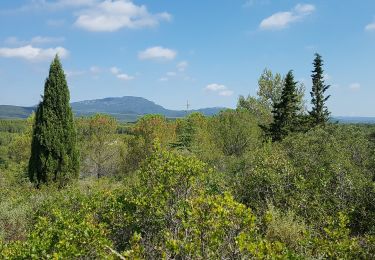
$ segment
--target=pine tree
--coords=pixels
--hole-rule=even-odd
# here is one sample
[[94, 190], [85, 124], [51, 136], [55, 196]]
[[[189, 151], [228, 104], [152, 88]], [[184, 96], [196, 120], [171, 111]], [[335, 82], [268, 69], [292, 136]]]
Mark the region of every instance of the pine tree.
[[269, 131], [273, 141], [279, 141], [283, 139], [287, 135], [291, 132], [295, 131], [298, 127], [298, 112], [299, 108], [298, 105], [297, 82], [295, 82], [292, 70], [288, 72], [285, 78], [284, 85], [282, 92], [280, 101], [274, 105], [272, 113], [273, 113], [273, 121], [270, 127]]
[[31, 154], [28, 171], [30, 180], [39, 187], [40, 184], [54, 182], [60, 187], [67, 183], [70, 180], [78, 177], [79, 171], [79, 154], [76, 145], [76, 130], [74, 124], [72, 111], [69, 102], [70, 96], [64, 72], [57, 54], [50, 67], [48, 79], [46, 79], [43, 99], [38, 106], [35, 117], [35, 121], [33, 131]]
[[328, 100], [330, 96], [325, 97], [324, 95], [326, 91], [331, 85], [325, 85], [324, 80], [324, 70], [322, 69], [323, 63], [322, 57], [316, 52], [315, 57], [313, 64], [314, 68], [311, 75], [313, 84], [312, 86], [312, 90], [310, 93], [312, 98], [311, 100], [312, 106], [312, 110], [309, 112], [312, 123], [314, 126], [319, 125], [324, 125], [329, 119], [330, 114], [325, 104], [327, 100]]

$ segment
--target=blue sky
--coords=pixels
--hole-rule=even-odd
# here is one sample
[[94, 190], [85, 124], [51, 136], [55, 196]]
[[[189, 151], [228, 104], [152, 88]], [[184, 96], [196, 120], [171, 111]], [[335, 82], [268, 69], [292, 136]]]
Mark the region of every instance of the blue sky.
[[303, 1], [285, 0], [191, 0], [187, 1], [153, 0], [10, 0], [0, 2], [0, 104], [33, 105], [40, 100], [51, 59], [57, 51], [60, 55], [68, 78], [72, 101], [131, 95], [145, 97], [170, 109], [184, 109], [187, 99], [193, 108], [217, 106], [235, 107], [239, 95], [255, 95], [257, 88], [257, 80], [265, 67], [285, 75], [292, 68], [297, 80], [304, 82], [307, 90], [306, 100], [310, 99], [308, 92], [311, 87], [311, 75], [313, 55], [317, 51], [324, 57], [327, 82], [332, 85], [328, 93], [332, 95], [328, 105], [334, 115], [375, 116], [375, 0], [352, 1], [332, 0]]

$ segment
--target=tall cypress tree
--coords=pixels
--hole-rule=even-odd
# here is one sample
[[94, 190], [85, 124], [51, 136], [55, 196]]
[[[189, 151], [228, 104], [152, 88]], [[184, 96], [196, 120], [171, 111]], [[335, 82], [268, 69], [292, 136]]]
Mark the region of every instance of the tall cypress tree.
[[310, 92], [311, 96], [312, 110], [309, 112], [312, 123], [314, 126], [319, 125], [324, 125], [329, 119], [330, 114], [327, 107], [325, 103], [329, 99], [330, 95], [329, 94], [326, 98], [324, 94], [331, 85], [325, 85], [324, 78], [323, 62], [322, 58], [317, 52], [313, 63], [314, 69], [311, 76], [312, 78], [312, 91]]
[[76, 130], [74, 124], [72, 110], [69, 103], [70, 96], [64, 72], [57, 54], [50, 66], [49, 75], [45, 82], [44, 95], [36, 111], [35, 120], [33, 131], [31, 154], [28, 171], [30, 180], [38, 186], [43, 183], [48, 183], [53, 182], [57, 183], [60, 187], [67, 183], [70, 179], [77, 178], [79, 173], [79, 154], [76, 145]]
[[273, 141], [278, 141], [283, 139], [287, 135], [291, 132], [295, 131], [298, 127], [298, 116], [297, 114], [299, 109], [298, 105], [297, 82], [295, 82], [292, 70], [288, 72], [285, 78], [284, 85], [282, 92], [280, 101], [274, 105], [272, 113], [273, 113], [273, 121], [270, 127], [269, 131]]

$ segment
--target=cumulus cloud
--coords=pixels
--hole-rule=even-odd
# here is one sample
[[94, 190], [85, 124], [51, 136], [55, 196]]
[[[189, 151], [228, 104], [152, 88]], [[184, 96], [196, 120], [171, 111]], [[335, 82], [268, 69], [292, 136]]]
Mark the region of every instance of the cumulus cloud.
[[110, 70], [110, 72], [118, 78], [118, 79], [126, 81], [132, 80], [136, 77], [132, 76], [131, 76], [125, 73], [121, 73], [121, 70], [119, 68], [115, 67], [111, 67]]
[[155, 27], [162, 21], [170, 21], [172, 16], [167, 12], [152, 14], [148, 11], [145, 5], [137, 5], [129, 0], [119, 0], [115, 1], [111, 0], [106, 0], [92, 6], [85, 10], [81, 11], [75, 23], [76, 26], [89, 31], [104, 32], [111, 32], [116, 31], [122, 28], [127, 28], [134, 29], [146, 27]]
[[375, 31], [375, 20], [374, 22], [369, 24], [365, 26], [365, 30], [368, 31]]
[[155, 46], [147, 49], [143, 51], [139, 52], [138, 57], [139, 59], [144, 60], [150, 59], [159, 60], [172, 60], [176, 57], [177, 53], [175, 50], [170, 49], [159, 46]]
[[186, 61], [182, 61], [177, 64], [177, 69], [181, 72], [185, 71], [186, 70], [188, 66], [188, 62]]
[[231, 96], [233, 95], [233, 91], [229, 90], [226, 86], [221, 84], [214, 83], [212, 84], [208, 84], [204, 89], [207, 91], [216, 93], [221, 96]]
[[353, 83], [349, 85], [350, 90], [355, 91], [356, 91], [360, 90], [361, 86], [359, 83]]
[[0, 57], [11, 58], [18, 58], [25, 59], [31, 61], [38, 61], [51, 60], [57, 54], [62, 58], [66, 58], [69, 54], [68, 50], [62, 47], [50, 48], [40, 48], [34, 47], [31, 45], [27, 45], [25, 46], [13, 48], [0, 48]]
[[298, 21], [309, 15], [315, 11], [315, 6], [310, 4], [297, 4], [292, 10], [284, 12], [278, 12], [262, 20], [259, 27], [262, 29], [266, 30], [279, 29], [284, 29], [290, 24]]
[[213, 83], [214, 84], [210, 84], [205, 87], [205, 90], [211, 91], [215, 91], [224, 90], [226, 89], [226, 86], [224, 85]]

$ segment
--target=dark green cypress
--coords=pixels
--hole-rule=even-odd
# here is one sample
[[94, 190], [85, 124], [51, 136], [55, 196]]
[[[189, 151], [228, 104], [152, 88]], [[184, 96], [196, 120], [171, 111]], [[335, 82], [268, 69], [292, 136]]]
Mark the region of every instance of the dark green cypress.
[[30, 180], [35, 183], [38, 187], [45, 182], [47, 184], [52, 182], [57, 183], [59, 187], [63, 186], [70, 180], [78, 177], [79, 171], [79, 155], [76, 144], [77, 139], [72, 110], [69, 103], [70, 96], [64, 72], [57, 54], [50, 67], [48, 79], [46, 79], [43, 99], [38, 106], [35, 117], [35, 121], [33, 131], [31, 154], [28, 171]]
[[298, 127], [298, 105], [297, 84], [294, 80], [293, 73], [291, 69], [288, 73], [285, 78], [284, 84], [280, 101], [274, 105], [272, 113], [273, 113], [273, 121], [270, 127], [269, 131], [273, 141], [279, 141], [283, 139], [287, 135], [291, 132], [295, 131]]
[[311, 76], [312, 78], [312, 91], [310, 92], [311, 96], [312, 109], [309, 113], [313, 126], [319, 125], [323, 125], [328, 122], [330, 114], [327, 107], [325, 103], [329, 98], [330, 96], [325, 97], [325, 92], [331, 85], [325, 85], [324, 81], [324, 77], [323, 62], [322, 58], [317, 52], [313, 63], [314, 69]]

